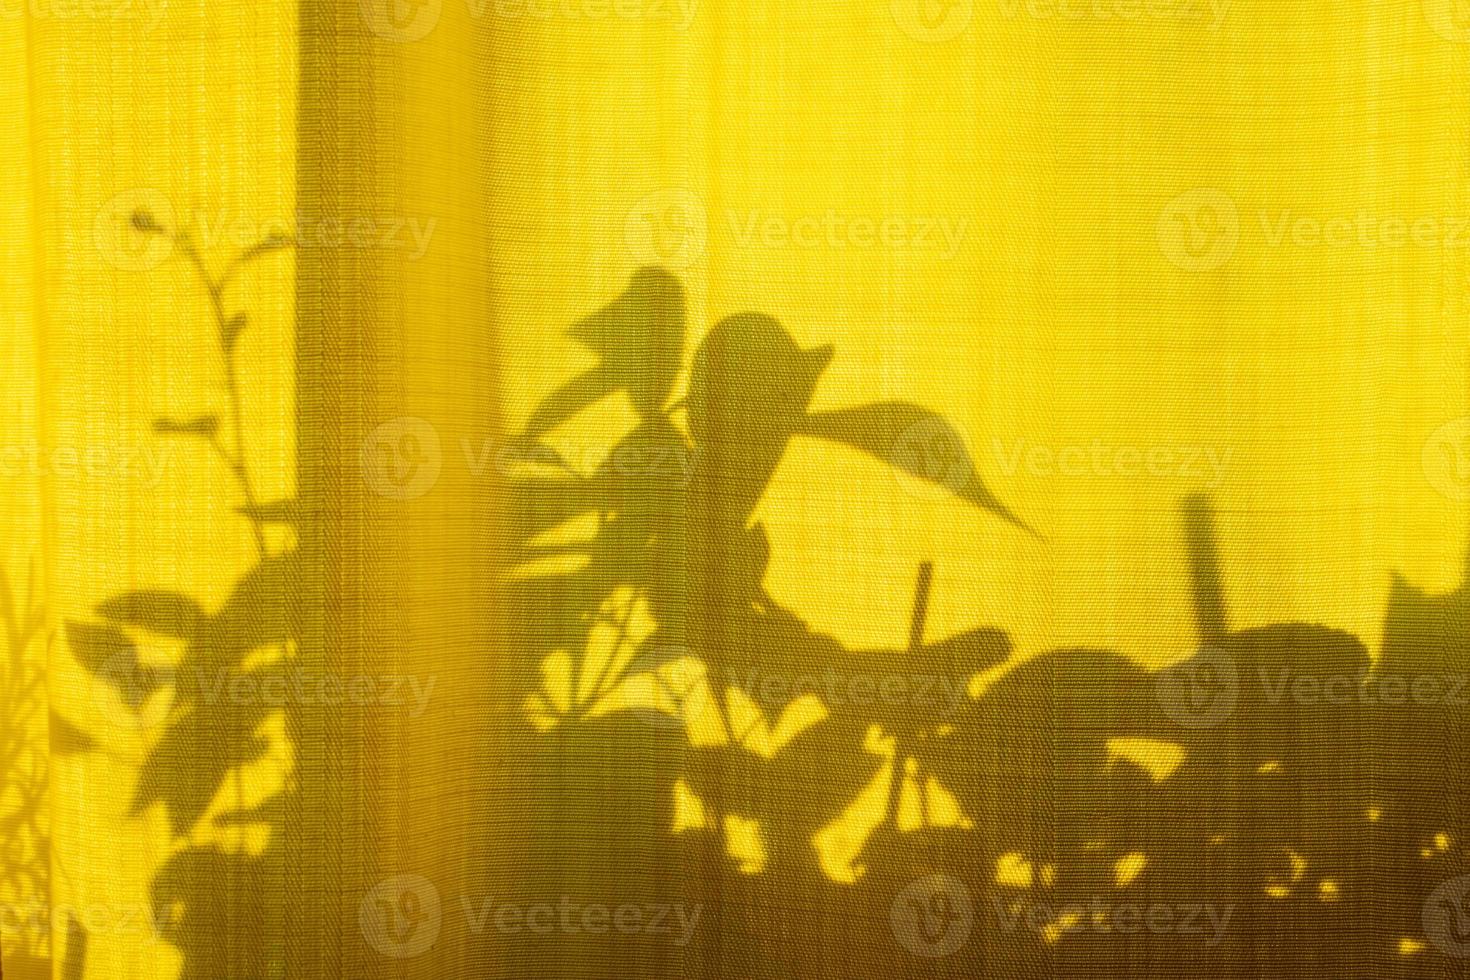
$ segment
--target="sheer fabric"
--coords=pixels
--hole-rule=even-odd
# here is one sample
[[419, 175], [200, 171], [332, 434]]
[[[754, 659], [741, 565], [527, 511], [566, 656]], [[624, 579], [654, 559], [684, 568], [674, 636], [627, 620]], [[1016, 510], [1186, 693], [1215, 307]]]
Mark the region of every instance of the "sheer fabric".
[[1451, 2], [1168, 3], [339, 0], [73, 3], [32, 0], [0, 8], [0, 251], [0, 608], [7, 646], [0, 674], [0, 950], [6, 975], [99, 978], [390, 976], [1446, 976], [1464, 973], [1467, 522], [1465, 83], [1470, 33]]

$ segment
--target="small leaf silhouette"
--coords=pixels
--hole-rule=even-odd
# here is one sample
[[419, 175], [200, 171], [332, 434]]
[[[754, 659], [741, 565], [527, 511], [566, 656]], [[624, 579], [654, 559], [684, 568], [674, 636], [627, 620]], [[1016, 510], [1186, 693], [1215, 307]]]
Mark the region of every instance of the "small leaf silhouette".
[[941, 666], [952, 662], [956, 669], [968, 673], [976, 673], [999, 665], [1007, 660], [1011, 653], [1011, 644], [1008, 634], [999, 629], [982, 627], [963, 632], [938, 643], [926, 644], [923, 648], [924, 659], [929, 663]]
[[958, 498], [996, 515], [1037, 537], [1041, 536], [1013, 513], [986, 488], [977, 475], [976, 468], [958, 432], [943, 418], [930, 410], [905, 402], [885, 402], [832, 411], [808, 413], [800, 430], [803, 434], [851, 446], [912, 475], [946, 488]]
[[136, 648], [126, 634], [113, 625], [70, 621], [66, 625], [68, 643], [77, 661], [92, 674], [115, 688], [129, 708], [137, 710], [162, 683], [159, 671], [138, 662]]
[[567, 333], [603, 359], [600, 369], [611, 389], [624, 387], [637, 410], [646, 417], [661, 411], [682, 364], [685, 326], [685, 297], [680, 281], [662, 268], [644, 266], [635, 273], [624, 293], [606, 307], [574, 324]]
[[281, 233], [274, 233], [247, 249], [240, 257], [240, 262], [247, 263], [274, 252], [288, 248], [293, 244], [293, 239]]
[[[140, 771], [130, 814], [139, 815], [155, 802], [164, 802], [174, 834], [183, 834], [198, 822], [231, 770], [259, 759], [270, 749], [270, 742], [256, 732], [268, 710], [258, 701], [252, 704], [209, 705], [210, 710], [190, 710], [173, 721], [149, 754]], [[219, 696], [229, 699], [228, 688]]]
[[269, 524], [298, 525], [303, 517], [303, 511], [298, 499], [289, 499], [257, 504], [243, 505], [237, 508], [237, 512], [256, 521]]
[[211, 438], [217, 433], [219, 425], [218, 415], [208, 415], [185, 419], [161, 418], [154, 420], [154, 431], [160, 434], [189, 435]]
[[61, 755], [83, 754], [94, 750], [96, 745], [89, 735], [79, 729], [52, 710], [49, 721], [51, 750]]
[[557, 389], [540, 402], [522, 431], [522, 442], [530, 446], [537, 439], [617, 389], [617, 383], [605, 367], [598, 367], [581, 374]]
[[226, 351], [234, 350], [240, 336], [248, 325], [248, 315], [242, 312], [235, 315], [225, 322], [221, 330], [221, 341]]
[[131, 640], [119, 629], [111, 625], [69, 621], [65, 627], [69, 645], [77, 661], [85, 668], [94, 674], [102, 671], [119, 658], [136, 657], [136, 650]]
[[112, 621], [142, 628], [158, 634], [185, 639], [193, 638], [206, 616], [197, 602], [189, 596], [164, 590], [140, 590], [116, 595], [97, 606], [98, 614]]

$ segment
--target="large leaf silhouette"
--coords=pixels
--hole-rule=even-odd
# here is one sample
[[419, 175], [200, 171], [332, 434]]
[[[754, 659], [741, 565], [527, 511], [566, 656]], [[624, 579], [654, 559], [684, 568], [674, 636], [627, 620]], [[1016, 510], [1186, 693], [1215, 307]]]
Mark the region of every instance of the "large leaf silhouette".
[[153, 692], [166, 683], [167, 673], [139, 661], [136, 647], [126, 634], [113, 625], [72, 621], [65, 624], [68, 643], [77, 661], [96, 677], [112, 686], [131, 710], [137, 711]]
[[142, 628], [158, 634], [183, 639], [192, 639], [203, 622], [205, 614], [196, 601], [187, 595], [171, 591], [147, 589], [123, 593], [105, 601], [97, 607], [98, 614], [113, 621]]
[[832, 411], [808, 413], [800, 425], [802, 434], [848, 445], [921, 479], [946, 488], [958, 498], [992, 513], [1037, 537], [1041, 536], [999, 501], [980, 480], [975, 465], [958, 432], [941, 415], [907, 402], [883, 402]]
[[531, 442], [615, 390], [625, 390], [636, 409], [646, 418], [662, 410], [682, 363], [685, 322], [685, 304], [682, 284], [667, 271], [653, 267], [638, 269], [624, 293], [597, 312], [573, 324], [567, 334], [601, 357], [600, 364], [563, 385], [540, 403], [523, 430], [523, 438]]

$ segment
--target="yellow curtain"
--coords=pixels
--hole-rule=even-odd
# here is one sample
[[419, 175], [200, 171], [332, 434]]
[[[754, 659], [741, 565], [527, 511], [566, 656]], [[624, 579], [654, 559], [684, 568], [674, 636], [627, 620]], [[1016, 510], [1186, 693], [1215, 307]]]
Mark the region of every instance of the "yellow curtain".
[[14, 977], [1141, 975], [1446, 976], [1465, 966], [1464, 794], [1470, 395], [1466, 387], [1470, 22], [1452, 0], [995, 0], [752, 0], [0, 0], [0, 619], [0, 963]]

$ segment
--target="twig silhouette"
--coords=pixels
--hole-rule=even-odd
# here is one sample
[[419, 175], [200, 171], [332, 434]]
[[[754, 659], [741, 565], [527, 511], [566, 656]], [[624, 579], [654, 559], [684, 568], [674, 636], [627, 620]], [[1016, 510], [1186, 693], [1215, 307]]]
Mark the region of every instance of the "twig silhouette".
[[249, 321], [246, 313], [231, 314], [226, 310], [225, 290], [245, 266], [259, 258], [291, 246], [293, 240], [274, 233], [235, 256], [219, 276], [212, 275], [189, 232], [164, 228], [149, 212], [139, 211], [132, 215], [132, 226], [142, 233], [166, 236], [189, 262], [208, 296], [216, 327], [216, 336], [222, 358], [231, 418], [233, 453], [219, 441], [217, 425], [207, 425], [203, 419], [182, 426], [165, 424], [161, 431], [203, 435], [232, 474], [243, 496], [245, 505], [241, 510], [250, 522], [258, 556], [264, 558], [267, 552], [263, 518], [249, 472], [244, 433], [242, 396], [238, 370], [238, 342]]

